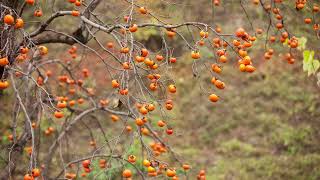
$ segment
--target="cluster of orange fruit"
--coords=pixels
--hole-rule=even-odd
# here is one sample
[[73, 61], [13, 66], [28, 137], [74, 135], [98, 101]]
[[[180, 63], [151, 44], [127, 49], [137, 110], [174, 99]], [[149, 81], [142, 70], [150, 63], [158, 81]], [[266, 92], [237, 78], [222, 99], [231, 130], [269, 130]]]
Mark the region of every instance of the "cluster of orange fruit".
[[25, 174], [24, 179], [25, 180], [34, 180], [34, 178], [36, 178], [40, 176], [41, 174], [41, 173], [40, 169], [36, 168], [34, 168], [33, 170], [32, 168], [31, 174]]

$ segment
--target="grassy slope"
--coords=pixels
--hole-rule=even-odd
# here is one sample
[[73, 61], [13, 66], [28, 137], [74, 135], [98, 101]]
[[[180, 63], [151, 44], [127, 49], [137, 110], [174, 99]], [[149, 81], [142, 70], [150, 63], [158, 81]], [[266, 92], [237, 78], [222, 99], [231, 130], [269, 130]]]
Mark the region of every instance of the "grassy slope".
[[[240, 73], [235, 67], [226, 66], [222, 78], [227, 84], [227, 88], [223, 91], [215, 90], [221, 97], [221, 101], [216, 105], [207, 102], [207, 95], [200, 90], [199, 83], [192, 81], [184, 81], [178, 87], [183, 91], [180, 95], [180, 101], [177, 125], [184, 134], [177, 143], [182, 154], [192, 162], [200, 163], [208, 172], [208, 179], [319, 179], [320, 159], [318, 138], [319, 116], [319, 97], [318, 90], [312, 78], [306, 78], [300, 65], [291, 66], [275, 58], [271, 61], [261, 63], [257, 72], [249, 75]], [[179, 68], [181, 76], [186, 74], [185, 68]], [[209, 81], [207, 77], [200, 78]]]

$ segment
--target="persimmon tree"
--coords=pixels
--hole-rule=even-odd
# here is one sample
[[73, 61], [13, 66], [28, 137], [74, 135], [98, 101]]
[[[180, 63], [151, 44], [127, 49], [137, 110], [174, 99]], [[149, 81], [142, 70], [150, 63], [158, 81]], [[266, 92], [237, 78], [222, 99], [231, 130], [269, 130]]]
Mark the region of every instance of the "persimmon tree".
[[[223, 67], [228, 65], [235, 66], [238, 73], [252, 73], [256, 71], [255, 62], [273, 59], [274, 53], [280, 53], [287, 64], [294, 64], [299, 56], [299, 39], [291, 28], [300, 24], [287, 23], [287, 16], [296, 16], [304, 19], [302, 23], [310, 24], [308, 33], [313, 32], [315, 39], [319, 40], [319, 6], [313, 0], [297, 0], [293, 1], [273, 0], [232, 1], [236, 6], [240, 6], [247, 17], [248, 28], [236, 27], [230, 32], [225, 32], [215, 24], [215, 10], [224, 6], [224, 0], [212, 0], [200, 5], [212, 9], [213, 24], [194, 21], [188, 21], [172, 24], [150, 7], [148, 3], [135, 0], [120, 0], [117, 5], [120, 10], [114, 19], [103, 15], [110, 2], [101, 0], [66, 0], [62, 2], [33, 0], [1, 0], [0, 5], [0, 27], [1, 31], [0, 58], [0, 87], [2, 96], [9, 96], [15, 101], [10, 109], [13, 117], [2, 121], [10, 121], [11, 127], [8, 138], [11, 142], [1, 149], [6, 154], [5, 160], [6, 164], [0, 174], [2, 179], [14, 179], [19, 174], [24, 176], [24, 180], [41, 179], [74, 179], [81, 176], [85, 177], [95, 172], [94, 179], [101, 174], [116, 170], [118, 174], [111, 177], [146, 179], [153, 177], [163, 179], [167, 177], [171, 179], [188, 179], [191, 166], [170, 147], [170, 137], [174, 137], [175, 130], [170, 120], [172, 108], [180, 105], [175, 103], [179, 89], [175, 84], [177, 77], [173, 76], [178, 61], [189, 61], [192, 68], [192, 76], [196, 78], [207, 72], [213, 78], [208, 82], [200, 82], [207, 85], [200, 88], [208, 97], [208, 103], [215, 104], [221, 102], [226, 84], [223, 80]], [[158, 35], [157, 42], [162, 46], [157, 49], [149, 49], [135, 37], [135, 32], [153, 29]], [[256, 6], [259, 10], [264, 12], [266, 29], [252, 23], [247, 6]], [[250, 52], [257, 39], [264, 43], [265, 56], [258, 60], [253, 60], [250, 56]], [[182, 41], [190, 54], [190, 58], [177, 58], [172, 44], [178, 40]], [[87, 154], [83, 154], [74, 147], [70, 146], [70, 141], [80, 141], [84, 133], [91, 137], [85, 148]], [[98, 76], [95, 70], [95, 62], [103, 67], [104, 77]], [[99, 140], [88, 124], [95, 124], [101, 132]], [[65, 21], [74, 25], [68, 29], [58, 28]], [[285, 45], [280, 52], [271, 48], [275, 44]], [[210, 57], [203, 55], [202, 50], [204, 46], [210, 49]], [[201, 170], [197, 175], [197, 179], [205, 179], [205, 171]], [[65, 48], [65, 52], [55, 51], [53, 44]], [[101, 122], [106, 120], [114, 122], [105, 128]], [[99, 86], [93, 85], [92, 80], [104, 81]], [[21, 163], [26, 153], [28, 161], [26, 165]], [[140, 151], [133, 153], [129, 150], [133, 146]], [[16, 172], [19, 166], [24, 168], [24, 172]], [[175, 2], [164, 2], [168, 7]], [[114, 125], [118, 129], [109, 133]], [[44, 142], [50, 146], [43, 146]], [[89, 58], [99, 59], [94, 61]]]

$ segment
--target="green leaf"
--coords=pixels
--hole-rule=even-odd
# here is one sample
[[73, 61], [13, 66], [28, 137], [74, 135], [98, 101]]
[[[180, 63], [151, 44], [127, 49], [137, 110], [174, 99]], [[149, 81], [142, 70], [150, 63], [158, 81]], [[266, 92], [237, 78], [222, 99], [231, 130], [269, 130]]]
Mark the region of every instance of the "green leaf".
[[307, 38], [303, 37], [299, 38], [297, 38], [299, 43], [298, 50], [304, 50], [306, 46], [307, 40]]
[[304, 51], [303, 52], [303, 70], [308, 72], [308, 76], [310, 76], [310, 75], [315, 73], [319, 68], [319, 62], [317, 59], [315, 62], [314, 57], [315, 52], [313, 51], [306, 50]]
[[319, 69], [320, 65], [320, 64], [319, 60], [314, 59], [313, 61], [314, 73]]

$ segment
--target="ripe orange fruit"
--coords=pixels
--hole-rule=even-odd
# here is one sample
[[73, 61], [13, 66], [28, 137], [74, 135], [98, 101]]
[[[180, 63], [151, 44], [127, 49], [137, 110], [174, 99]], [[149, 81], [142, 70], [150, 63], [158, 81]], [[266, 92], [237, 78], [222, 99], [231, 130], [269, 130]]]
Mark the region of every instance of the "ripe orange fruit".
[[191, 53], [191, 57], [194, 59], [199, 59], [200, 57], [200, 52], [192, 51]]
[[146, 106], [142, 106], [139, 110], [140, 113], [144, 115], [145, 115], [149, 112], [148, 111], [145, 107]]
[[146, 107], [148, 111], [152, 111], [155, 110], [155, 105], [151, 104], [147, 104], [149, 105], [146, 105]]
[[173, 104], [168, 103], [167, 102], [165, 106], [167, 110], [172, 110], [173, 108]]
[[75, 6], [81, 6], [81, 4], [82, 4], [80, 0], [78, 0], [75, 2]]
[[85, 168], [89, 168], [90, 164], [91, 164], [90, 160], [86, 160], [82, 161], [82, 166]]
[[9, 15], [5, 15], [4, 18], [4, 23], [8, 25], [13, 25], [14, 23], [14, 17], [12, 15], [8, 14]]
[[125, 169], [122, 174], [123, 177], [125, 178], [129, 178], [133, 175], [132, 174], [131, 170], [127, 169]]
[[108, 42], [107, 45], [108, 48], [113, 48], [113, 46], [114, 46], [112, 42]]
[[112, 87], [115, 88], [119, 88], [120, 86], [120, 85], [117, 80], [112, 80], [111, 83], [112, 83]]
[[243, 37], [245, 34], [245, 30], [243, 28], [239, 28], [235, 31], [237, 32], [235, 33], [237, 37]]
[[216, 64], [212, 64], [211, 67], [212, 71], [216, 72], [217, 73], [221, 73], [222, 71], [222, 69]]
[[318, 5], [313, 5], [313, 12], [319, 12], [320, 9]]
[[37, 10], [34, 12], [34, 16], [39, 17], [41, 17], [43, 14], [41, 10]]
[[1, 81], [0, 79], [0, 90], [1, 90], [5, 89], [9, 87], [9, 82], [5, 80], [6, 81]]
[[182, 164], [184, 165], [182, 166], [184, 170], [189, 170], [190, 169], [190, 165], [186, 164]]
[[168, 86], [168, 89], [170, 93], [175, 93], [176, 91], [176, 89], [175, 85], [172, 84]]
[[136, 56], [135, 59], [137, 62], [144, 62], [145, 58], [141, 56]]
[[9, 64], [9, 61], [7, 57], [2, 57], [4, 58], [0, 58], [0, 66], [5, 66]]
[[143, 14], [147, 14], [147, 9], [144, 7], [140, 7], [139, 10], [140, 13]]
[[34, 4], [34, 0], [25, 0], [26, 3], [30, 5], [33, 5]]
[[34, 180], [33, 176], [29, 174], [27, 174], [24, 176], [24, 180]]
[[143, 48], [142, 50], [141, 48], [141, 56], [144, 57], [148, 56], [149, 52], [147, 49]]
[[64, 101], [62, 102], [58, 102], [57, 104], [57, 108], [61, 108], [59, 109], [66, 108], [67, 107], [67, 103]]
[[246, 65], [245, 69], [247, 73], [248, 72], [251, 73], [255, 71], [255, 67], [251, 65]]
[[167, 30], [166, 33], [169, 38], [173, 38], [176, 34], [176, 32], [172, 30]]
[[304, 22], [307, 24], [310, 24], [312, 21], [312, 19], [310, 18], [305, 18]]
[[228, 62], [227, 61], [227, 57], [224, 55], [223, 55], [219, 57], [219, 62], [224, 63]]
[[133, 25], [129, 27], [129, 31], [132, 32], [132, 33], [137, 31], [138, 29], [138, 28], [137, 24], [133, 24]]
[[16, 19], [16, 21], [15, 28], [18, 29], [23, 28], [24, 24], [24, 22], [22, 18], [20, 18]]
[[119, 120], [120, 119], [119, 116], [116, 115], [112, 115], [110, 116], [112, 121], [115, 122]]
[[174, 177], [176, 175], [176, 171], [172, 169], [167, 169], [166, 174], [168, 177]]
[[128, 53], [130, 52], [128, 51], [130, 51], [128, 47], [124, 47], [122, 48], [121, 48], [120, 52], [125, 54]]
[[128, 157], [128, 161], [131, 163], [135, 163], [136, 161], [136, 157], [133, 155], [129, 155]]
[[64, 116], [63, 112], [59, 111], [55, 111], [54, 114], [55, 117], [59, 119], [63, 117]]
[[177, 59], [173, 57], [172, 57], [169, 59], [170, 63], [176, 63]]
[[122, 65], [124, 69], [128, 70], [129, 68], [130, 70], [130, 63], [128, 62], [124, 62]]
[[34, 168], [32, 171], [32, 176], [35, 177], [39, 177], [40, 175], [40, 170], [38, 168]]
[[132, 127], [130, 126], [126, 126], [126, 130], [127, 132], [131, 132], [132, 131]]
[[150, 161], [145, 159], [143, 162], [143, 165], [146, 167], [152, 166], [151, 165]]
[[140, 126], [144, 125], [144, 121], [140, 118], [138, 118], [135, 120], [136, 124], [136, 125]]
[[216, 80], [215, 82], [215, 86], [219, 89], [224, 89], [225, 87], [225, 83], [219, 80]]
[[44, 55], [48, 54], [48, 48], [45, 46], [40, 46], [38, 47], [40, 55]]
[[167, 124], [162, 120], [159, 120], [157, 124], [159, 127], [163, 127]]
[[202, 30], [203, 31], [200, 31], [199, 35], [200, 33], [200, 37], [205, 38], [207, 38], [209, 35], [209, 33]]
[[156, 55], [156, 60], [161, 61], [165, 58], [161, 55]]
[[213, 102], [217, 102], [219, 99], [219, 98], [216, 94], [213, 94], [209, 95], [209, 100]]
[[80, 15], [80, 12], [76, 10], [73, 10], [71, 13], [71, 15], [76, 17]]
[[246, 70], [246, 65], [242, 64], [239, 65], [239, 69], [241, 72], [245, 72]]

